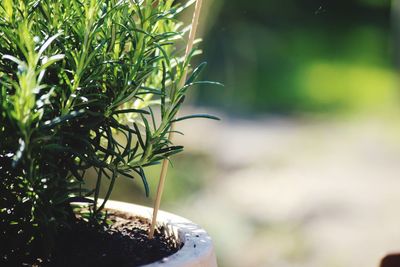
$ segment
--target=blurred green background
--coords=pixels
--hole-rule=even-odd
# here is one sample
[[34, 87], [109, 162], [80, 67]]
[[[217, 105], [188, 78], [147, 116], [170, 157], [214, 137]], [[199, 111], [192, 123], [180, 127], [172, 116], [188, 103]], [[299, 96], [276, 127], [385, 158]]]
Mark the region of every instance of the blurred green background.
[[338, 0], [334, 1], [312, 0], [295, 1], [291, 0], [272, 1], [274, 0], [230, 1], [215, 0], [210, 4], [205, 36], [204, 55], [209, 65], [206, 77], [213, 80], [221, 80], [227, 85], [223, 90], [201, 89], [197, 103], [225, 109], [230, 114], [251, 114], [255, 112], [287, 114], [295, 114], [301, 112], [346, 112], [358, 110], [387, 107], [397, 101], [398, 97], [393, 68], [395, 50], [392, 44], [391, 30], [390, 1], [384, 0]]
[[[400, 249], [400, 216], [397, 209], [400, 198], [400, 93], [398, 68], [400, 56], [400, 1], [376, 0], [279, 0], [204, 0], [201, 34], [204, 40], [201, 46], [204, 52], [200, 59], [209, 62], [202, 78], [225, 83], [223, 88], [206, 86], [195, 89], [183, 113], [204, 112], [220, 115], [222, 122], [195, 120], [182, 122], [176, 126], [186, 135], [177, 137], [176, 143], [185, 145], [185, 153], [174, 158], [168, 175], [162, 208], [189, 218], [205, 227], [213, 237], [220, 267], [280, 266], [313, 267], [378, 266], [379, 258], [388, 251]], [[160, 167], [152, 167], [147, 172], [151, 189], [150, 199], [145, 197], [140, 180], [133, 181], [121, 178], [111, 198], [152, 206]]]

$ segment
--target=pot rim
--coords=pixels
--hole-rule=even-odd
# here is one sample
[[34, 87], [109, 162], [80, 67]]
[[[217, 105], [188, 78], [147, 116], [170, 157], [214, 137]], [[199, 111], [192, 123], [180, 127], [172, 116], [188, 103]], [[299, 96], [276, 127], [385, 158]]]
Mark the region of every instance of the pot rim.
[[[177, 252], [159, 261], [144, 265], [141, 267], [163, 267], [172, 266], [176, 267], [201, 266], [206, 266], [215, 267], [217, 266], [215, 253], [211, 238], [203, 228], [187, 219], [165, 211], [159, 211], [158, 214], [157, 224], [165, 226], [177, 237], [178, 242], [182, 243], [183, 245]], [[104, 208], [112, 209], [128, 213], [134, 215], [146, 218], [151, 220], [153, 209], [148, 207], [130, 203], [111, 200], [108, 200]]]

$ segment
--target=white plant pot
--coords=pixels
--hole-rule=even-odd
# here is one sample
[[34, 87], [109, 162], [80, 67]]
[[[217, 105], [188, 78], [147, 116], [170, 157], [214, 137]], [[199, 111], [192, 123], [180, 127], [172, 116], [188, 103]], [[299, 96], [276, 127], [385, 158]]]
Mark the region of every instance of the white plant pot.
[[[166, 226], [175, 236], [179, 242], [184, 244], [180, 250], [174, 254], [159, 261], [142, 266], [144, 267], [217, 267], [216, 257], [211, 239], [207, 232], [199, 226], [188, 220], [179, 216], [163, 211], [159, 211], [158, 215], [157, 224]], [[147, 207], [128, 203], [109, 200], [106, 204], [106, 208], [128, 213], [132, 215], [146, 218], [151, 220], [152, 214], [152, 209]]]

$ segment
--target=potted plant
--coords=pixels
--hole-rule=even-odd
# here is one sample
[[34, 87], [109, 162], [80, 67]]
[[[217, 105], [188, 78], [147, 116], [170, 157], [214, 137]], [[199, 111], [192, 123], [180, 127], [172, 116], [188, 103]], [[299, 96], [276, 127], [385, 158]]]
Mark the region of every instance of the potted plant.
[[[144, 168], [169, 159], [173, 155], [182, 151], [183, 147], [172, 143], [169, 136], [173, 131], [173, 123], [193, 117], [216, 118], [208, 115], [177, 116], [188, 90], [195, 84], [204, 64], [192, 69], [189, 62], [199, 51], [188, 46], [184, 54], [185, 34], [189, 29], [176, 17], [194, 1], [179, 4], [172, 0], [72, 0], [66, 1], [38, 0], [3, 0], [0, 6], [0, 250], [0, 265], [11, 266], [29, 265], [40, 266], [135, 266], [156, 261], [160, 264], [179, 266], [195, 264], [216, 265], [211, 242], [205, 231], [185, 219], [161, 212], [158, 230], [154, 239], [147, 238], [149, 210], [135, 205], [108, 201], [115, 182], [120, 177], [141, 178], [147, 195], [149, 191]], [[100, 185], [108, 185], [107, 193], [100, 199]], [[95, 179], [93, 189], [87, 186], [90, 179]], [[87, 170], [96, 173], [95, 177], [86, 176]], [[191, 259], [194, 254], [200, 255], [200, 259]], [[193, 33], [188, 43], [193, 43]]]

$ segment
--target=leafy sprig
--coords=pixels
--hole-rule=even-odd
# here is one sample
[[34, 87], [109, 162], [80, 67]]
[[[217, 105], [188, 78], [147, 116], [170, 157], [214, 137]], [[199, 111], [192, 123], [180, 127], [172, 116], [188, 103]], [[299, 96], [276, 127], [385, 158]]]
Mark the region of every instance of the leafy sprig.
[[[73, 215], [70, 202], [90, 202], [90, 220], [95, 223], [101, 216], [101, 211], [110, 196], [116, 180], [119, 176], [131, 178], [140, 177], [148, 195], [149, 189], [144, 169], [183, 150], [182, 146], [172, 144], [168, 139], [172, 123], [189, 118], [201, 117], [218, 119], [208, 115], [193, 115], [176, 118], [189, 88], [196, 84], [204, 63], [193, 70], [183, 87], [179, 87], [184, 73], [190, 68], [190, 62], [197, 50], [192, 51], [188, 58], [184, 58], [179, 48], [186, 30], [176, 16], [194, 1], [180, 5], [171, 0], [150, 1], [80, 0], [60, 1], [42, 0], [38, 1], [26, 0], [21, 1], [5, 0], [0, 5], [0, 79], [1, 83], [0, 106], [0, 163], [1, 189], [8, 192], [17, 186], [21, 187], [20, 192], [8, 194], [4, 203], [28, 203], [28, 212], [14, 216], [13, 224], [20, 225], [28, 220], [37, 231], [36, 239], [51, 241], [58, 227], [67, 223]], [[87, 188], [85, 181], [89, 179], [85, 174], [88, 169], [93, 169], [97, 175], [94, 188]], [[98, 202], [101, 184], [109, 184], [103, 203]], [[0, 213], [15, 213], [17, 209], [7, 205]]]

